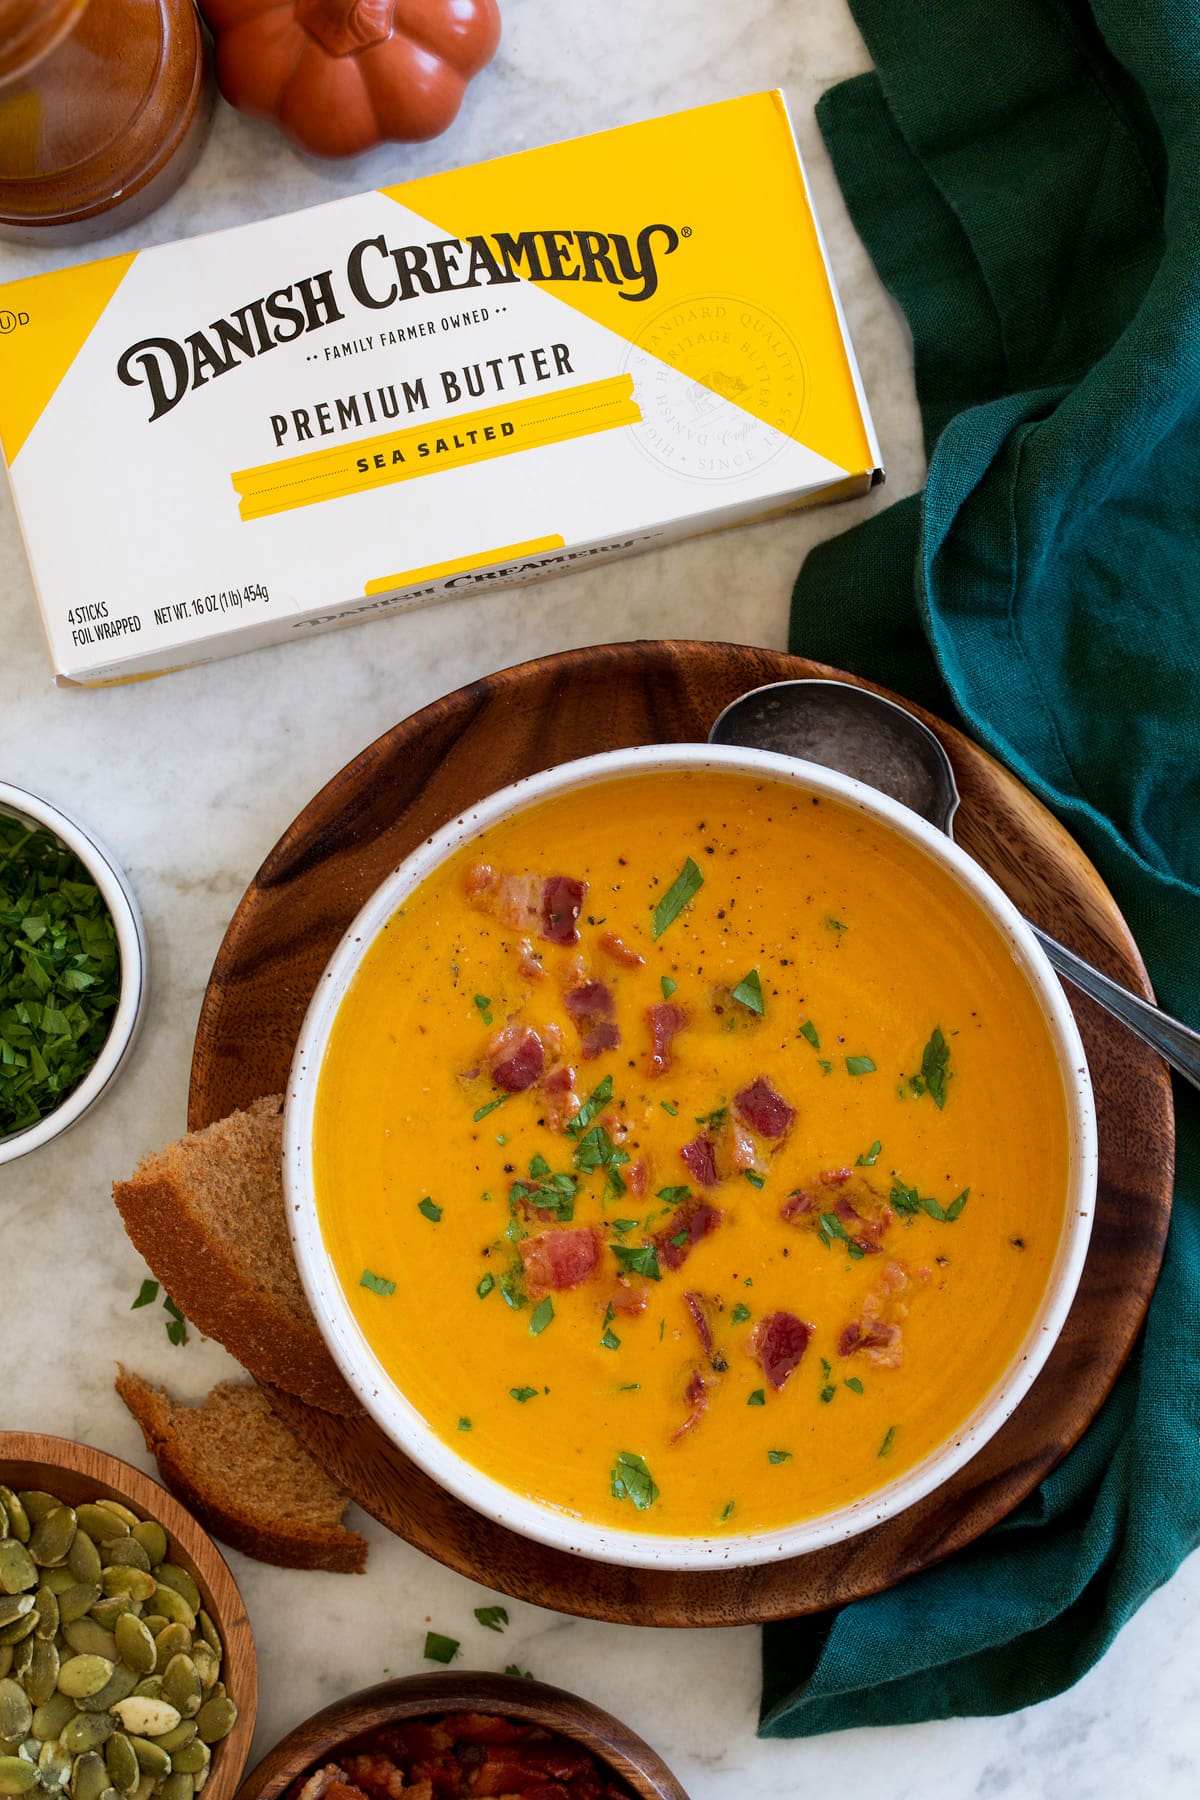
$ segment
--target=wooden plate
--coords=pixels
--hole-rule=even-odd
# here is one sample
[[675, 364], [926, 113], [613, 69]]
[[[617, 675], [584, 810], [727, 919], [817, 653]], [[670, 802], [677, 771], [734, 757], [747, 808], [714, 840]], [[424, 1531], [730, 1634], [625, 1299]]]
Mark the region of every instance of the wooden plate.
[[42, 1489], [72, 1505], [99, 1499], [118, 1499], [143, 1517], [156, 1519], [168, 1535], [170, 1559], [188, 1572], [198, 1585], [205, 1608], [216, 1625], [225, 1649], [220, 1677], [238, 1708], [238, 1717], [228, 1737], [213, 1748], [211, 1776], [204, 1790], [212, 1800], [231, 1800], [243, 1774], [253, 1736], [257, 1710], [257, 1676], [254, 1643], [244, 1603], [229, 1568], [216, 1545], [194, 1518], [160, 1485], [120, 1459], [84, 1444], [51, 1436], [0, 1431], [0, 1483], [15, 1490]]
[[[275, 1391], [271, 1397], [311, 1450], [366, 1509], [418, 1548], [492, 1588], [562, 1611], [624, 1622], [679, 1626], [759, 1622], [827, 1608], [878, 1591], [969, 1543], [1025, 1497], [1079, 1437], [1104, 1401], [1141, 1325], [1159, 1269], [1170, 1209], [1174, 1127], [1169, 1075], [1160, 1061], [1098, 1008], [1071, 993], [1094, 1083], [1099, 1120], [1100, 1184], [1089, 1258], [1075, 1304], [1048, 1365], [1016, 1413], [963, 1471], [928, 1499], [870, 1532], [818, 1553], [757, 1568], [683, 1573], [615, 1568], [539, 1546], [484, 1519], [434, 1485], [363, 1417], [334, 1417]], [[286, 1085], [294, 1043], [310, 996], [343, 930], [383, 877], [425, 837], [480, 798], [512, 780], [577, 756], [628, 744], [701, 740], [726, 703], [755, 685], [800, 676], [852, 677], [780, 652], [734, 645], [650, 642], [594, 647], [524, 664], [458, 690], [393, 728], [333, 778], [282, 837], [244, 896], [218, 954], [202, 1008], [193, 1061], [189, 1118], [194, 1130]], [[998, 764], [958, 732], [914, 708], [947, 746], [962, 795], [955, 835], [1031, 918], [1093, 962], [1146, 995], [1151, 990], [1131, 935], [1093, 866], [1047, 811]]]
[[236, 1800], [281, 1800], [295, 1779], [332, 1758], [338, 1760], [353, 1741], [385, 1725], [447, 1711], [488, 1713], [547, 1727], [575, 1741], [609, 1768], [642, 1800], [689, 1800], [683, 1788], [654, 1750], [626, 1725], [592, 1703], [561, 1689], [520, 1677], [478, 1672], [424, 1674], [383, 1683], [335, 1702], [299, 1725], [269, 1752], [244, 1783]]

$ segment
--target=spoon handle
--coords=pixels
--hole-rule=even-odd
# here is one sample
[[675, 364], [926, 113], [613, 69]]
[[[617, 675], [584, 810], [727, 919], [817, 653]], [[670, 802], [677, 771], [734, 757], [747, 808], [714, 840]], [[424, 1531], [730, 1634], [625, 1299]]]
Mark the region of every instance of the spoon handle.
[[1159, 1054], [1167, 1063], [1196, 1087], [1200, 1088], [1200, 1034], [1140, 997], [1081, 958], [1033, 924], [1032, 928], [1054, 969], [1118, 1019]]

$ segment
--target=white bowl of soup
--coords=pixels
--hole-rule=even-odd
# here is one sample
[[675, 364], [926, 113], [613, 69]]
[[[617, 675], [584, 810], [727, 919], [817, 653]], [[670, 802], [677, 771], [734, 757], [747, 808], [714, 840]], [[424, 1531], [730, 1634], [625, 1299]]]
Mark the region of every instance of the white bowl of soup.
[[615, 751], [548, 770], [494, 794], [428, 840], [386, 880], [347, 931], [314, 996], [296, 1049], [285, 1121], [285, 1180], [296, 1259], [313, 1309], [340, 1369], [385, 1434], [444, 1487], [486, 1516], [547, 1545], [620, 1564], [682, 1569], [751, 1564], [829, 1546], [891, 1517], [943, 1484], [1002, 1426], [1044, 1365], [1066, 1317], [1086, 1256], [1096, 1189], [1096, 1119], [1083, 1049], [1065, 996], [1029, 929], [995, 883], [952, 842], [888, 799], [836, 773], [774, 754], [677, 744]]

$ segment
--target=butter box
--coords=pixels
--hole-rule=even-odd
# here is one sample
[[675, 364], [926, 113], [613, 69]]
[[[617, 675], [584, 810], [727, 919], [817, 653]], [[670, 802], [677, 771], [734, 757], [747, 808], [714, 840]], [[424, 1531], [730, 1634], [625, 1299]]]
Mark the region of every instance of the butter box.
[[0, 437], [57, 680], [91, 685], [160, 672], [368, 617], [575, 570], [681, 537], [860, 492], [882, 478], [878, 448], [782, 96], [775, 91], [737, 99], [325, 204], [301, 212], [0, 286]]

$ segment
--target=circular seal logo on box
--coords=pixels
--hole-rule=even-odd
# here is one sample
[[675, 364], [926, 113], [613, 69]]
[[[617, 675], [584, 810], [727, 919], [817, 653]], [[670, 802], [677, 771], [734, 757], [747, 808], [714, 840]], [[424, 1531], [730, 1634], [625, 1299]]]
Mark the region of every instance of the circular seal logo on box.
[[632, 342], [625, 366], [632, 375], [644, 422], [634, 430], [635, 441], [651, 459], [681, 475], [703, 481], [731, 481], [761, 469], [796, 432], [806, 401], [806, 375], [797, 346], [777, 319], [753, 302], [727, 295], [709, 295], [678, 302], [656, 314]]

